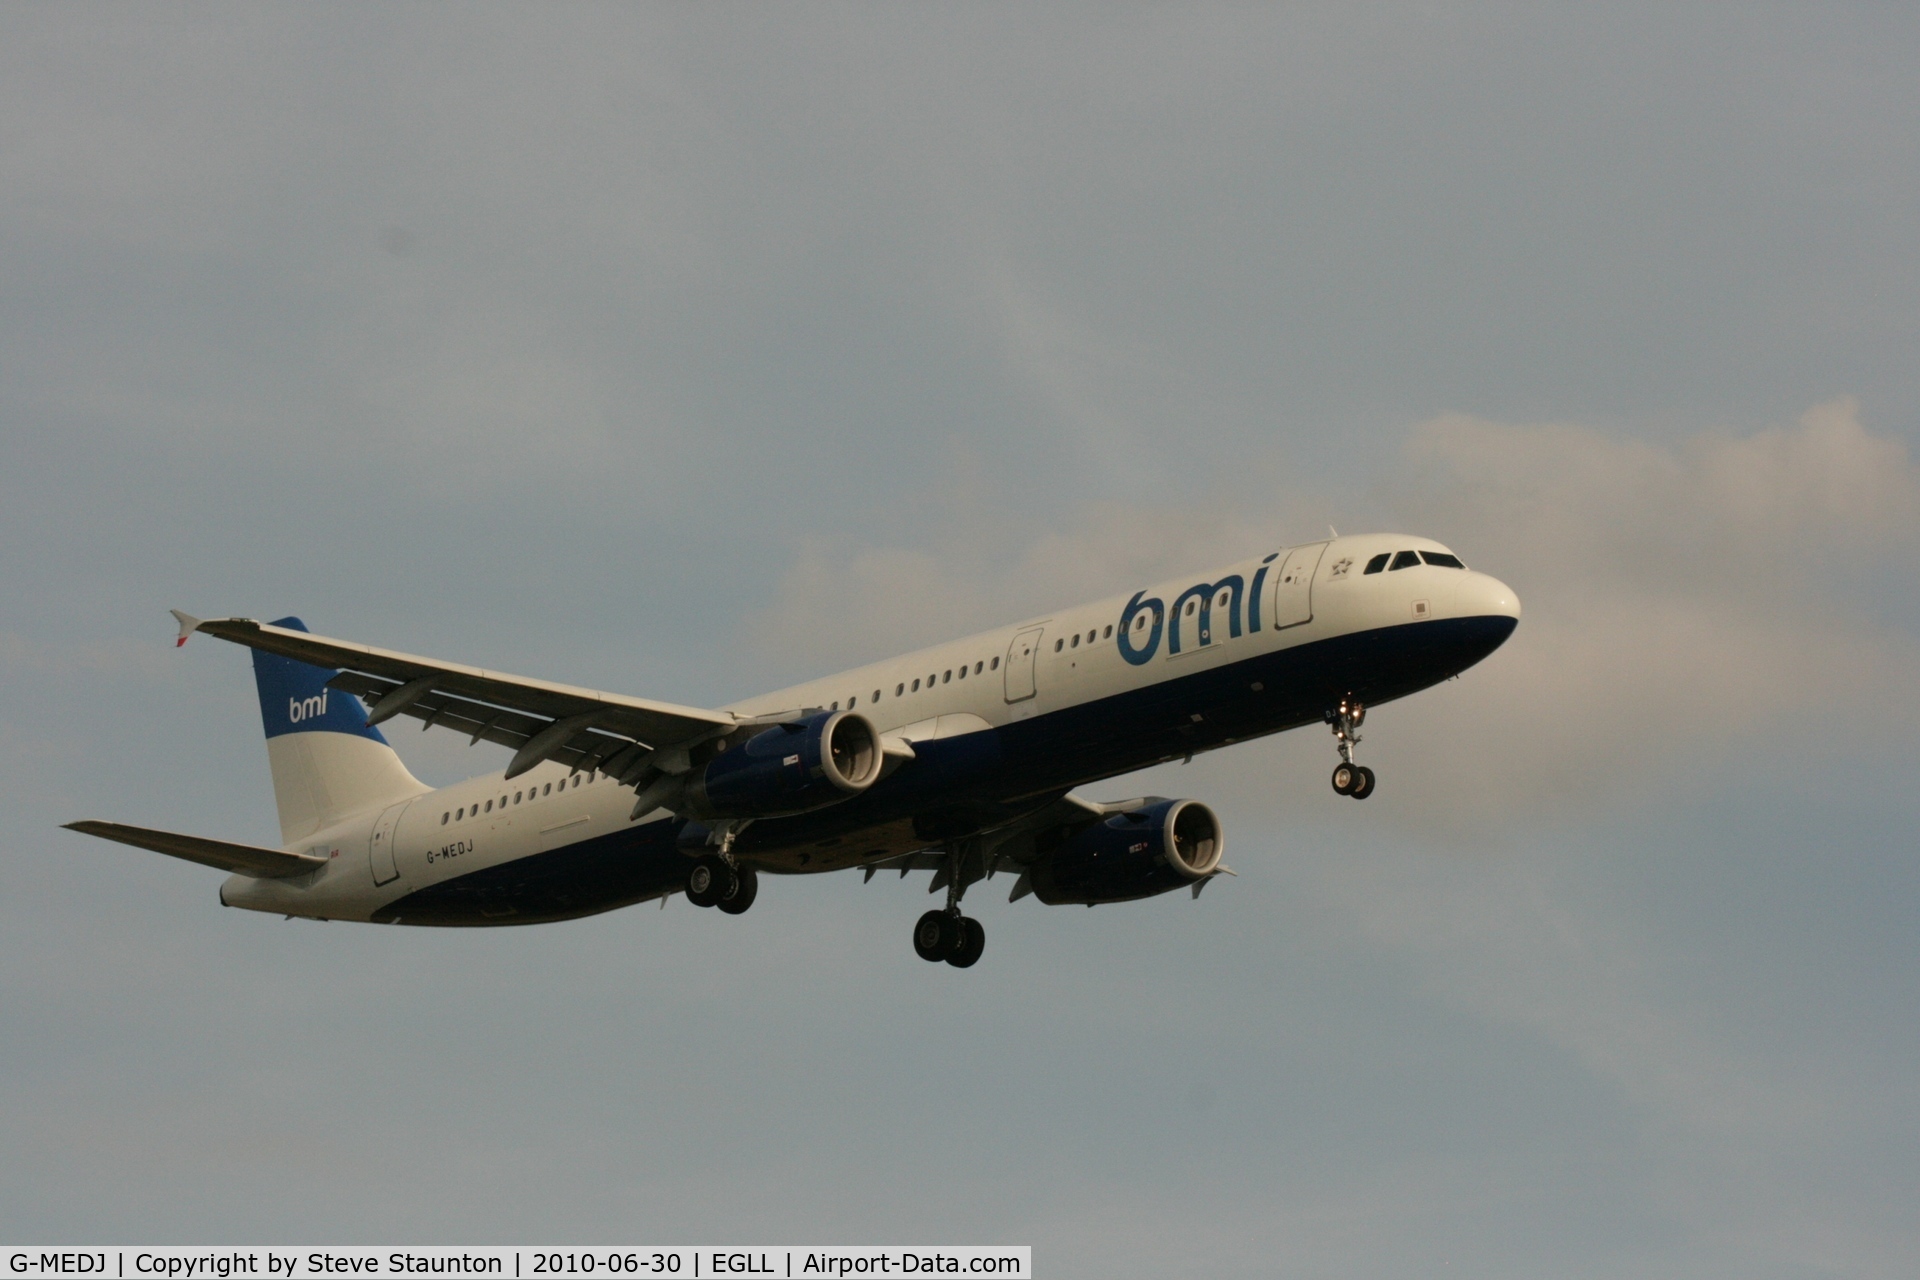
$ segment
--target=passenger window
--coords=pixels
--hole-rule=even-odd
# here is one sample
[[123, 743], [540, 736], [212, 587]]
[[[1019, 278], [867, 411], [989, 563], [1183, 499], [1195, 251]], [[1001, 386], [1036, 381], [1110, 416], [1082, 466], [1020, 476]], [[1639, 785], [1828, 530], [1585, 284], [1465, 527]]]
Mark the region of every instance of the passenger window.
[[872, 701], [876, 702], [880, 700], [882, 696], [882, 690], [876, 689], [872, 695]]
[[1133, 626], [1133, 630], [1140, 631], [1145, 629], [1147, 621], [1146, 615], [1144, 612], [1136, 615], [1136, 620]]
[[1226, 607], [1229, 601], [1229, 591], [1222, 591], [1219, 596], [1216, 602], [1216, 607]]
[[953, 673], [950, 668], [943, 673], [942, 682], [943, 684], [951, 681]]
[[456, 810], [455, 819], [460, 821], [464, 816], [464, 806], [463, 806]]
[[1465, 568], [1464, 564], [1454, 555], [1442, 552], [1421, 551], [1421, 557], [1427, 564], [1442, 567], [1461, 569]]
[[493, 802], [490, 798], [485, 805], [485, 811], [490, 813], [493, 806]]
[[1371, 558], [1367, 564], [1363, 574], [1375, 574], [1384, 570], [1393, 553], [1383, 552]]
[[902, 696], [905, 690], [905, 683], [901, 683], [896, 685], [896, 696]]
[[958, 669], [959, 678], [963, 680], [967, 677], [968, 671], [968, 667], [964, 665]]
[[1113, 626], [1109, 623], [1104, 630], [1104, 638], [1111, 638], [1113, 634]]
[[830, 706], [830, 710], [835, 711], [839, 711], [839, 701], [835, 699]]
[[1081, 640], [1080, 636], [1077, 632], [1073, 635], [1071, 643], [1072, 647], [1079, 647]]
[[515, 792], [513, 799], [513, 803], [517, 805], [517, 804], [521, 803], [522, 796], [522, 792]]
[[553, 787], [551, 783], [547, 783], [543, 788], [542, 795], [551, 795]]
[[442, 825], [446, 825], [450, 820], [450, 813], [446, 812], [443, 812]]
[[1394, 558], [1389, 567], [1390, 571], [1396, 571], [1419, 565], [1419, 556], [1415, 551], [1404, 550], [1395, 554]]
[[508, 800], [507, 796], [504, 793], [500, 798], [500, 807], [504, 808], [507, 806]]
[[1190, 599], [1185, 608], [1185, 616], [1193, 616], [1197, 609], [1197, 600]]
[[1064, 646], [1064, 641], [1060, 639], [1056, 639], [1055, 649], [1057, 653], [1062, 650]]
[[913, 691], [919, 691], [922, 682], [917, 678], [912, 682], [912, 687]]
[[983, 667], [983, 662], [976, 661], [973, 668], [976, 675], [982, 673]]
[[990, 662], [989, 670], [997, 670], [1000, 663], [1000, 658], [996, 655]]

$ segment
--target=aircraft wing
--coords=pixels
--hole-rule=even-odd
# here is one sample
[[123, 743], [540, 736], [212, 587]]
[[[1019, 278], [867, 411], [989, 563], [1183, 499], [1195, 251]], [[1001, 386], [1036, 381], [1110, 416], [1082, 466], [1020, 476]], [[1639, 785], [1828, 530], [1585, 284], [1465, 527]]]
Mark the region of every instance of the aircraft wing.
[[[1026, 866], [1075, 833], [1111, 815], [1131, 811], [1159, 801], [1155, 796], [1112, 802], [1095, 801], [1068, 792], [1006, 824], [956, 846], [937, 846], [880, 860], [866, 866], [863, 879], [869, 883], [880, 870], [897, 870], [902, 878], [913, 870], [933, 870], [929, 893], [945, 887], [957, 876], [965, 887], [1004, 869], [1018, 873], [1008, 901], [1016, 901], [1032, 892]], [[1193, 883], [1193, 896], [1197, 899], [1209, 876]], [[1213, 874], [1238, 875], [1222, 863]]]
[[1056, 832], [1062, 837], [1085, 827], [1110, 814], [1136, 807], [1143, 802], [1101, 803], [1063, 792], [1008, 823], [957, 846], [936, 846], [876, 861], [865, 867], [864, 880], [870, 882], [880, 870], [897, 870], [902, 878], [914, 870], [934, 870], [929, 893], [945, 887], [957, 872], [965, 887], [1004, 868], [1022, 873], [1012, 895], [1016, 899], [1027, 894], [1024, 866], [1036, 854], [1036, 844], [1049, 832]]
[[101, 821], [79, 821], [63, 825], [66, 829], [166, 854], [205, 865], [260, 878], [281, 878], [315, 870], [326, 865], [327, 858], [250, 845], [245, 845]]
[[506, 674], [324, 637], [242, 618], [202, 620], [177, 612], [182, 640], [195, 631], [315, 666], [341, 669], [328, 684], [367, 701], [371, 725], [402, 714], [423, 720], [423, 727], [443, 726], [517, 750], [506, 774], [510, 778], [552, 758], [582, 771], [603, 771], [630, 783], [654, 769], [675, 774], [687, 767], [674, 753], [742, 725], [774, 722], [792, 715], [750, 718]]

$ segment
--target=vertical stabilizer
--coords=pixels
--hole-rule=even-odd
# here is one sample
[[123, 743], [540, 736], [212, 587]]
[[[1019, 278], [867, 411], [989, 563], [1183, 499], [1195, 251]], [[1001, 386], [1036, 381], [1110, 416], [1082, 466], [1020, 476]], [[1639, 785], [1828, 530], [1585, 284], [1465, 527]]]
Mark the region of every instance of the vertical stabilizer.
[[[255, 650], [252, 655], [283, 842], [288, 845], [354, 814], [378, 809], [430, 789], [413, 777], [377, 729], [368, 724], [365, 710], [358, 698], [326, 686], [338, 672]], [[300, 620], [289, 616], [271, 625], [302, 631], [308, 630]]]

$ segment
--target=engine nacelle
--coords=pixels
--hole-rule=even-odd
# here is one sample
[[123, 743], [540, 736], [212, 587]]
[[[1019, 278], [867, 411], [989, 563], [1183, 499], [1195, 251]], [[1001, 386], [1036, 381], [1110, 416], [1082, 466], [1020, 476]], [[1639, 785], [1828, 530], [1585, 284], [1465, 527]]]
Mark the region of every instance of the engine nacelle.
[[683, 794], [686, 814], [703, 819], [775, 817], [803, 813], [843, 801], [867, 789], [879, 778], [883, 759], [879, 733], [865, 716], [847, 711], [818, 713], [802, 721], [777, 725], [721, 752], [686, 776]]
[[1045, 853], [1026, 870], [1034, 893], [1042, 902], [1054, 905], [1108, 903], [1139, 899], [1186, 887], [1215, 873], [1224, 851], [1223, 829], [1211, 809], [1195, 800], [1158, 800], [1109, 817], [1067, 838], [1056, 849]]

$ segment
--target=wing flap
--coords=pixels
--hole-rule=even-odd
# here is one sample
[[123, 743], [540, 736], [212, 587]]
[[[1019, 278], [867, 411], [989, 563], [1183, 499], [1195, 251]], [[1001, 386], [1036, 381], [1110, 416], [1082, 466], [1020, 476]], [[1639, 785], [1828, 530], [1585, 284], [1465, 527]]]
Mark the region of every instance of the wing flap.
[[[423, 721], [422, 728], [443, 727], [467, 735], [472, 742], [487, 741], [519, 751], [543, 734], [563, 725], [566, 718], [553, 720], [434, 690], [412, 699], [393, 714]], [[572, 728], [557, 744], [539, 752], [538, 760], [553, 759], [577, 770], [590, 772], [637, 745], [646, 750], [652, 744], [599, 729], [597, 712], [587, 712], [581, 718], [591, 721]], [[375, 704], [402, 686], [348, 670], [327, 683]], [[524, 768], [509, 769], [508, 777], [524, 772]]]
[[115, 823], [88, 820], [64, 824], [67, 829], [221, 869], [260, 878], [281, 878], [301, 874], [325, 866], [328, 859], [270, 848], [233, 843]]

